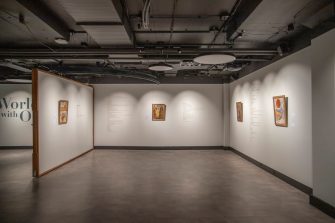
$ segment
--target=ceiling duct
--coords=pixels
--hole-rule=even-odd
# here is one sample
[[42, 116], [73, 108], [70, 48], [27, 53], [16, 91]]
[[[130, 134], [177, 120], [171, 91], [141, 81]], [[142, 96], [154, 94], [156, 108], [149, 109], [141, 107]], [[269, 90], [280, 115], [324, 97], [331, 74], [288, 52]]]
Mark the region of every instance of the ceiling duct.
[[89, 0], [59, 0], [60, 3], [69, 14], [71, 15], [78, 25], [82, 26], [93, 39], [102, 47], [106, 46], [119, 45], [131, 45], [133, 41], [133, 37], [130, 28], [130, 26], [126, 17], [121, 0], [97, 0], [93, 1]]
[[5, 67], [6, 67], [17, 70], [22, 72], [29, 73], [31, 72], [31, 69], [26, 68], [12, 63], [10, 62], [0, 62], [0, 66]]
[[308, 28], [312, 29], [314, 28], [322, 22], [326, 20], [331, 17], [334, 11], [333, 7], [334, 1], [330, 0], [320, 0], [316, 1], [311, 1], [294, 16], [294, 22], [298, 24], [300, 24]]

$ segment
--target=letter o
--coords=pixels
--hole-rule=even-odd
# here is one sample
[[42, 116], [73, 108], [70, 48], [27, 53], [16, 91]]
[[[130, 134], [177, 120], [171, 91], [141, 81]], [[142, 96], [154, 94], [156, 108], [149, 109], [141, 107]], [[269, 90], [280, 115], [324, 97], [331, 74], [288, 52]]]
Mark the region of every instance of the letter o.
[[20, 113], [20, 117], [21, 121], [25, 122], [29, 122], [31, 120], [32, 116], [30, 111], [26, 110], [25, 110]]

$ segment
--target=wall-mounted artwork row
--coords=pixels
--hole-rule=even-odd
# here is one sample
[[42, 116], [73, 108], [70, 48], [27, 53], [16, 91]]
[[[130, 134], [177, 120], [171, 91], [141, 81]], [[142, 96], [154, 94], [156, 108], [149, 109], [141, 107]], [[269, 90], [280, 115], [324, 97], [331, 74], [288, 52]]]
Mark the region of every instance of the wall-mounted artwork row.
[[237, 119], [238, 122], [243, 122], [243, 103], [241, 102], [236, 102]]
[[165, 121], [166, 111], [166, 105], [164, 104], [152, 104], [152, 121]]
[[273, 97], [274, 116], [275, 124], [277, 126], [284, 127], [288, 127], [288, 112], [287, 99], [284, 94], [281, 96], [277, 96]]
[[59, 125], [66, 124], [67, 124], [68, 118], [68, 106], [69, 102], [65, 100], [60, 100], [59, 102], [58, 117], [58, 121]]

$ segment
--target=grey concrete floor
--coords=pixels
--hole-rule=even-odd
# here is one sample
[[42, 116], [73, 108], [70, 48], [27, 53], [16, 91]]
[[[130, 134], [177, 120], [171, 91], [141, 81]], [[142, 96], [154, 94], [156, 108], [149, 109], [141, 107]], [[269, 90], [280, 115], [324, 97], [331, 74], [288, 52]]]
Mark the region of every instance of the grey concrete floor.
[[31, 150], [0, 150], [0, 222], [15, 222], [68, 223], [87, 222], [91, 223], [106, 222], [181, 222], [258, 223], [335, 223], [334, 220], [308, 204], [308, 196], [229, 151], [213, 150], [192, 151], [188, 150], [151, 151], [147, 150], [136, 151], [126, 150], [96, 150], [53, 172], [39, 179], [31, 179]]

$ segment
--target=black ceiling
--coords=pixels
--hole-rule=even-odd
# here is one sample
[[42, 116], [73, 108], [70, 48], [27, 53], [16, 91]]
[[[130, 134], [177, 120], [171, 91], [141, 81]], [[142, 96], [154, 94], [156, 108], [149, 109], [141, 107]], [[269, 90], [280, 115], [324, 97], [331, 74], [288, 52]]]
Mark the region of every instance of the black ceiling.
[[[308, 42], [310, 39], [303, 34], [309, 35], [320, 26], [334, 17], [334, 0], [294, 0], [290, 1], [274, 0], [163, 0], [14, 0], [1, 0], [0, 8], [0, 81], [10, 77], [24, 76], [29, 78], [29, 69], [37, 67], [59, 73], [84, 82], [95, 83], [140, 83], [149, 81], [155, 83], [216, 83], [229, 82], [238, 78], [240, 73], [253, 67], [270, 62], [292, 51], [303, 39]], [[227, 53], [234, 54], [238, 60], [232, 63], [213, 66], [197, 64], [192, 58], [204, 53]], [[148, 65], [164, 61], [172, 66], [174, 70], [166, 72], [155, 72], [148, 70]], [[55, 39], [66, 39], [67, 45], [56, 43]], [[150, 7], [144, 7], [145, 2], [150, 2]]]

